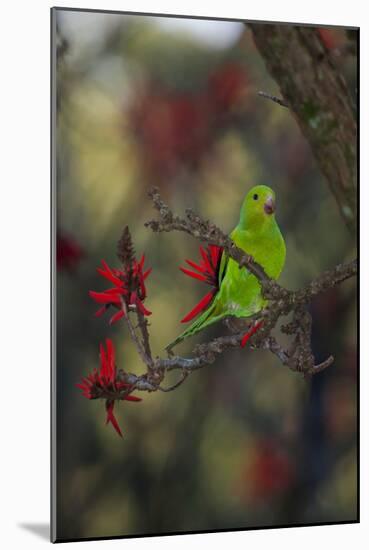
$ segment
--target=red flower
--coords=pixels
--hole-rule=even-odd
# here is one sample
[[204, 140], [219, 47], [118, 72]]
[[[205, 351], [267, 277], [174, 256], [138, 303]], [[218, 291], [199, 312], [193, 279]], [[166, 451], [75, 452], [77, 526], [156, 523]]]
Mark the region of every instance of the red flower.
[[181, 321], [183, 323], [190, 321], [197, 315], [204, 310], [205, 310], [219, 289], [219, 283], [218, 279], [219, 275], [219, 271], [223, 248], [213, 245], [209, 245], [205, 251], [200, 245], [200, 251], [202, 259], [199, 265], [190, 260], [186, 260], [186, 263], [197, 271], [194, 271], [181, 267], [180, 268], [185, 274], [189, 276], [204, 282], [213, 287], [211, 291], [204, 296], [200, 301]]
[[109, 323], [112, 324], [124, 317], [124, 311], [122, 308], [122, 299], [124, 300], [128, 308], [136, 308], [145, 316], [151, 315], [150, 311], [146, 309], [143, 303], [146, 297], [146, 292], [145, 281], [153, 269], [143, 270], [144, 264], [144, 255], [139, 262], [133, 260], [130, 266], [120, 270], [110, 268], [105, 261], [102, 261], [102, 268], [97, 268], [98, 273], [111, 282], [114, 286], [102, 292], [89, 291], [89, 295], [99, 304], [103, 306], [95, 312], [95, 316], [99, 317], [111, 306], [116, 307], [119, 311], [111, 317]]
[[57, 234], [56, 253], [56, 262], [58, 270], [67, 270], [72, 271], [79, 263], [84, 254], [82, 249], [78, 243], [72, 238], [59, 233]]
[[201, 95], [184, 92], [170, 92], [165, 89], [157, 88], [151, 85], [151, 89], [147, 89], [141, 97], [137, 97], [132, 105], [128, 118], [139, 143], [143, 150], [144, 161], [150, 173], [154, 172], [159, 177], [167, 178], [174, 175], [183, 163], [190, 166], [197, 164], [211, 143], [211, 133], [206, 106]]
[[263, 501], [275, 497], [282, 496], [291, 486], [293, 482], [295, 473], [294, 466], [288, 454], [273, 440], [266, 439], [257, 442], [254, 452], [254, 455], [244, 476], [248, 479], [251, 492], [251, 498]]
[[117, 375], [115, 361], [115, 352], [113, 344], [111, 340], [107, 338], [106, 343], [106, 353], [102, 344], [100, 344], [100, 369], [95, 369], [88, 376], [83, 378], [81, 383], [75, 385], [81, 389], [84, 397], [91, 399], [106, 398], [106, 413], [107, 411], [106, 423], [111, 423], [118, 434], [122, 437], [122, 433], [113, 412], [115, 400], [123, 400], [136, 402], [141, 401], [141, 398], [129, 394], [135, 389], [131, 385], [117, 379]]
[[241, 343], [241, 347], [245, 347], [246, 344], [251, 337], [252, 336], [255, 334], [262, 325], [263, 324], [261, 320], [260, 322], [255, 323], [243, 337]]
[[318, 28], [318, 33], [325, 47], [329, 50], [331, 50], [337, 47], [339, 43], [339, 38], [337, 34], [334, 29], [324, 28]]
[[219, 114], [227, 114], [241, 104], [247, 90], [249, 82], [245, 68], [240, 64], [230, 62], [219, 67], [209, 76], [208, 83], [209, 100], [213, 103]]

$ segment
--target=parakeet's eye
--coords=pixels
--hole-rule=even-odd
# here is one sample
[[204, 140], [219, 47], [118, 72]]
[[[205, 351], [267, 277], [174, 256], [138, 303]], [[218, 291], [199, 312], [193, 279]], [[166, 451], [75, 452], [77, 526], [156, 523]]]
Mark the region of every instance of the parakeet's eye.
[[254, 194], [253, 197], [254, 200], [258, 200], [259, 196], [258, 198], [258, 194]]

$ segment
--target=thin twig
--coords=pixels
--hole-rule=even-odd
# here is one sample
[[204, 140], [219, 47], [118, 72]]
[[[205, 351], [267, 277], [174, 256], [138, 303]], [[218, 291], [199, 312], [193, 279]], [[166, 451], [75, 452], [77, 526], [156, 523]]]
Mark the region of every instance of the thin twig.
[[152, 368], [153, 362], [150, 344], [149, 337], [148, 326], [148, 322], [145, 318], [143, 314], [137, 308], [136, 312], [138, 321], [138, 326], [140, 330], [142, 337], [142, 343], [145, 354], [148, 360], [148, 364], [149, 368]]
[[122, 308], [124, 312], [124, 317], [127, 323], [131, 337], [136, 346], [137, 350], [143, 361], [147, 366], [152, 363], [151, 357], [147, 355], [143, 346], [138, 338], [134, 327], [130, 319], [129, 315], [129, 311], [126, 304], [122, 296], [121, 301]]
[[158, 386], [158, 389], [163, 392], [169, 392], [174, 390], [180, 386], [186, 379], [189, 375], [189, 371], [183, 370], [182, 371], [182, 375], [180, 379], [174, 384], [173, 385], [166, 388], [164, 388], [160, 386]]
[[289, 108], [289, 106], [287, 102], [283, 99], [278, 97], [262, 91], [258, 91], [258, 95], [265, 98], [270, 100], [278, 104], [283, 107], [288, 108]]

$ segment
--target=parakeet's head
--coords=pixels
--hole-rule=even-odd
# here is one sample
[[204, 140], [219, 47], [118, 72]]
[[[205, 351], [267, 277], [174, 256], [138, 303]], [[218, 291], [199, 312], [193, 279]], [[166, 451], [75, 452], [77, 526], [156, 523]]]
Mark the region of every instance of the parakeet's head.
[[261, 184], [250, 189], [246, 196], [242, 205], [240, 216], [240, 221], [241, 225], [246, 227], [259, 226], [266, 224], [270, 221], [274, 220], [274, 216], [276, 200], [274, 191], [268, 187]]

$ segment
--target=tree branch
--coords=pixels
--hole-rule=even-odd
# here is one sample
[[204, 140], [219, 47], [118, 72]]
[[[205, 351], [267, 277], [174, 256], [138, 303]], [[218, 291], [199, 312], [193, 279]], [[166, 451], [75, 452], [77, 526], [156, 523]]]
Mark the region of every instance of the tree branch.
[[280, 105], [281, 106], [288, 108], [289, 107], [287, 103], [283, 99], [270, 94], [262, 91], [259, 91], [258, 94], [260, 96], [270, 100]]
[[[148, 365], [151, 365], [152, 363], [151, 353], [147, 353], [147, 350], [140, 341], [137, 335], [134, 327], [129, 316], [129, 310], [127, 306], [123, 297], [121, 297], [121, 306], [124, 313], [124, 317], [127, 323], [131, 337], [132, 341], [134, 342], [139, 355], [140, 355], [143, 362]], [[140, 329], [142, 333], [142, 328], [140, 325]]]
[[[240, 249], [214, 224], [209, 221], [203, 220], [191, 210], [186, 211], [186, 219], [175, 215], [161, 197], [157, 188], [148, 192], [159, 215], [159, 219], [149, 221], [145, 224], [155, 232], [176, 231], [184, 232], [201, 241], [223, 247], [226, 253], [236, 261], [240, 267], [247, 267], [259, 280], [264, 295], [269, 301], [268, 306], [257, 315], [262, 327], [250, 337], [250, 348], [268, 350], [276, 356], [284, 366], [307, 377], [322, 371], [333, 363], [333, 356], [329, 357], [323, 362], [316, 366], [311, 348], [311, 334], [312, 318], [306, 307], [315, 296], [343, 282], [357, 273], [357, 259], [344, 264], [340, 264], [331, 270], [326, 271], [300, 290], [295, 291], [287, 290], [266, 275], [262, 267]], [[235, 327], [231, 322], [226, 323], [231, 333], [195, 347], [190, 358], [170, 354], [168, 358], [152, 357], [146, 320], [136, 310], [143, 344], [139, 339], [129, 317], [124, 300], [121, 301], [125, 312], [131, 336], [143, 361], [147, 367], [147, 372], [139, 376], [119, 370], [119, 379], [129, 384], [138, 391], [172, 391], [181, 385], [192, 372], [214, 362], [217, 356], [232, 348], [239, 348], [246, 330], [255, 319], [238, 319]], [[282, 332], [291, 336], [292, 340], [289, 349], [284, 349], [271, 334], [278, 320], [292, 312], [293, 316], [290, 323], [282, 327]], [[181, 370], [181, 378], [171, 386], [164, 387], [161, 385], [167, 373], [174, 370]]]

